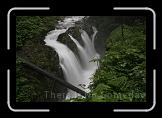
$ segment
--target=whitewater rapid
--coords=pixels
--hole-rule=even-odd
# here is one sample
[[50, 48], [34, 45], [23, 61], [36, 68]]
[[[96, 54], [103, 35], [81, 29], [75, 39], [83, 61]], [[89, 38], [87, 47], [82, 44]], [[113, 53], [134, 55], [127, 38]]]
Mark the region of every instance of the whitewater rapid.
[[[86, 31], [85, 31], [82, 29], [80, 29], [80, 33], [83, 43], [83, 47], [72, 35], [68, 34], [70, 38], [75, 44], [77, 46], [78, 54], [79, 52], [79, 57], [68, 47], [64, 44], [60, 42], [57, 40], [59, 35], [66, 32], [70, 27], [75, 27], [75, 23], [82, 20], [86, 16], [67, 16], [63, 21], [59, 21], [57, 26], [56, 26], [55, 30], [49, 32], [45, 38], [45, 45], [49, 46], [54, 49], [57, 53], [59, 57], [59, 63], [62, 69], [66, 81], [75, 86], [86, 92], [90, 92], [90, 89], [88, 88], [89, 84], [93, 81], [89, 78], [93, 77], [93, 75], [98, 67], [98, 63], [96, 61], [92, 61], [92, 60], [97, 58], [98, 60], [100, 57], [100, 55], [96, 52], [94, 44], [95, 38], [96, 35], [98, 31], [97, 30], [94, 26], [93, 28], [92, 26], [93, 32], [92, 36], [89, 36]], [[79, 94], [69, 89], [68, 88], [68, 92], [66, 96], [66, 99], [71, 98], [75, 98], [81, 95], [79, 95]]]

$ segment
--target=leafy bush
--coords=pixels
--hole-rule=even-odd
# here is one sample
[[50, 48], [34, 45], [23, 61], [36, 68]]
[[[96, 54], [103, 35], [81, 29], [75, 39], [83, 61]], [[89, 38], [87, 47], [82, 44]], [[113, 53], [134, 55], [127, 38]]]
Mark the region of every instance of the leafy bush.
[[[117, 93], [122, 93], [124, 94], [129, 93], [132, 91], [136, 94], [145, 94], [146, 67], [145, 42], [145, 34], [139, 30], [135, 30], [134, 26], [132, 27], [124, 25], [124, 41], [121, 34], [121, 28], [119, 27], [113, 31], [107, 41], [107, 50], [104, 57], [101, 59], [100, 63], [100, 67], [97, 71], [93, 79], [94, 80], [92, 85], [91, 85], [94, 90], [98, 88], [97, 87], [100, 83], [104, 83], [106, 85], [110, 86], [111, 90]], [[132, 99], [132, 101], [145, 101], [145, 96], [142, 97], [144, 98]], [[108, 99], [104, 101], [113, 101]], [[126, 101], [124, 100], [119, 100], [122, 101]]]

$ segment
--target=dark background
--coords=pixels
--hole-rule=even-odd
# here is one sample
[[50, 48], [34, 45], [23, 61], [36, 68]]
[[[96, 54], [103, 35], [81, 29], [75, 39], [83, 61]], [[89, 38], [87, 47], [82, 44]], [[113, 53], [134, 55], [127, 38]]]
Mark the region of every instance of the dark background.
[[[48, 13], [44, 12], [44, 14], [49, 15], [47, 14], [56, 15], [85, 15], [108, 15], [115, 15], [118, 13], [113, 12], [112, 9], [114, 6], [123, 7], [149, 7], [154, 9], [156, 13], [157, 17], [157, 50], [155, 51], [150, 52], [149, 51], [152, 62], [150, 62], [154, 67], [158, 68], [157, 71], [157, 102], [155, 109], [151, 112], [155, 112], [160, 110], [160, 98], [161, 100], [160, 91], [161, 82], [160, 77], [161, 69], [161, 53], [160, 45], [161, 47], [160, 34], [160, 12], [160, 4], [153, 2], [148, 0], [143, 1], [139, 0], [141, 1], [136, 0], [136, 2], [130, 1], [121, 1], [117, 0], [111, 1], [110, 0], [106, 1], [93, 1], [95, 0], [87, 1], [75, 1], [47, 0], [43, 1], [37, 0], [16, 0], [18, 1], [12, 0], [4, 0], [6, 1], [1, 0], [0, 3], [0, 27], [1, 31], [0, 46], [0, 60], [1, 58], [0, 65], [0, 112], [11, 112], [8, 107], [7, 104], [7, 89], [6, 91], [7, 85], [7, 68], [11, 68], [11, 69], [15, 68], [15, 52], [14, 48], [15, 42], [11, 40], [11, 48], [14, 50], [7, 51], [6, 46], [7, 48], [7, 14], [8, 10], [14, 7], [48, 7], [48, 5], [51, 9]], [[107, 108], [105, 104], [100, 105], [103, 107], [101, 110], [105, 109], [105, 111], [109, 111], [110, 110], [105, 108]], [[64, 104], [65, 103], [63, 103], [55, 105], [57, 106], [61, 109]], [[75, 109], [75, 105], [66, 108], [70, 109], [65, 112], [71, 111], [70, 108], [71, 108]], [[80, 105], [80, 109], [85, 107], [84, 105], [78, 104], [76, 105]], [[89, 107], [85, 109], [88, 111], [92, 111], [95, 109], [88, 109]], [[38, 15], [43, 13], [43, 12], [34, 12]], [[15, 76], [15, 75], [14, 71], [11, 75], [11, 76]], [[92, 104], [91, 108], [95, 107], [95, 104]]]

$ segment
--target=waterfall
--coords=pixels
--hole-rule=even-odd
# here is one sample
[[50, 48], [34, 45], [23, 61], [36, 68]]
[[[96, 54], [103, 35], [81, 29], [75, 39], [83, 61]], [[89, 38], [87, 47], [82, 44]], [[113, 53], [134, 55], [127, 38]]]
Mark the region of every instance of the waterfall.
[[[71, 27], [75, 27], [75, 22], [80, 21], [85, 17], [83, 16], [71, 16], [69, 17], [64, 17], [66, 18], [62, 21], [63, 22], [59, 21], [57, 27], [56, 25], [56, 29], [48, 33], [44, 40], [46, 43], [45, 45], [49, 46], [54, 49], [57, 53], [59, 57], [59, 63], [63, 71], [64, 76], [67, 82], [68, 82], [84, 91], [89, 92], [90, 92], [89, 88], [88, 87], [91, 81], [91, 79], [90, 79], [93, 75], [98, 67], [97, 62], [91, 61], [95, 58], [100, 58], [99, 54], [96, 52], [94, 44], [94, 40], [97, 33], [97, 29], [94, 27], [92, 27], [92, 28], [94, 32], [91, 38], [89, 36], [85, 30], [80, 29], [81, 37], [84, 44], [84, 46], [80, 45], [80, 44], [74, 37], [69, 34], [70, 39], [74, 42], [77, 47], [78, 52], [79, 54], [79, 58], [75, 55], [73, 51], [64, 44], [58, 41], [57, 40], [58, 36], [63, 33], [64, 33]], [[80, 95], [71, 90], [68, 90], [68, 92], [66, 96], [67, 100], [69, 98], [74, 98]]]

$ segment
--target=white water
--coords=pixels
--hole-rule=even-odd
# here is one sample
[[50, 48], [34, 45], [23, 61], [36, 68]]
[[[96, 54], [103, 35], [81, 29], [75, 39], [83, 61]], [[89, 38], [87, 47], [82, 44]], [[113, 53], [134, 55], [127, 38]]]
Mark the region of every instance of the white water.
[[[92, 28], [94, 32], [91, 39], [89, 36], [84, 30], [80, 29], [81, 36], [84, 43], [84, 46], [80, 45], [80, 43], [74, 38], [69, 33], [69, 36], [71, 39], [76, 45], [78, 50], [79, 56], [79, 57], [73, 53], [74, 52], [70, 49], [64, 44], [58, 41], [57, 40], [58, 36], [61, 34], [66, 32], [70, 27], [74, 27], [75, 26], [75, 22], [82, 20], [84, 17], [85, 16], [70, 16], [72, 17], [67, 17], [61, 22], [60, 20], [56, 28], [56, 29], [48, 33], [44, 41], [46, 42], [46, 45], [52, 47], [58, 54], [60, 63], [59, 61], [59, 63], [63, 71], [66, 81], [79, 88], [87, 92], [89, 92], [90, 91], [88, 87], [91, 81], [91, 79], [90, 79], [93, 75], [98, 67], [97, 62], [90, 61], [92, 60], [92, 59], [100, 57], [98, 53], [96, 51], [94, 45], [94, 40], [97, 33], [97, 29], [94, 27], [92, 27]], [[68, 92], [66, 96], [67, 100], [69, 98], [74, 98], [80, 95], [71, 90], [68, 90]]]

